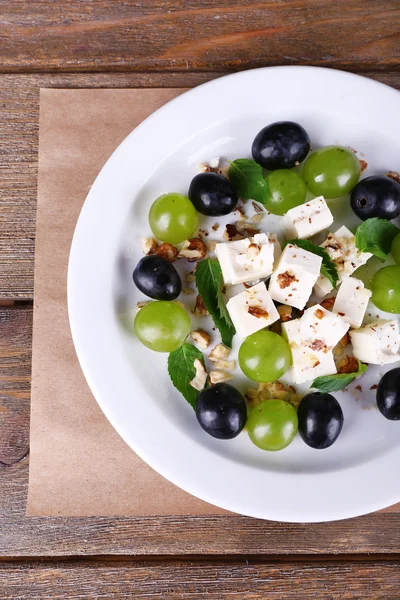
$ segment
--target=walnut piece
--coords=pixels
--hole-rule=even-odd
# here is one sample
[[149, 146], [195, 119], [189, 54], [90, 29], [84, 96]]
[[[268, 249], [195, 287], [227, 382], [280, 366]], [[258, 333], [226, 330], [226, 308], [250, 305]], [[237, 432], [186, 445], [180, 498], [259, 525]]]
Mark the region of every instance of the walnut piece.
[[204, 368], [203, 364], [199, 359], [195, 359], [194, 366], [196, 370], [196, 374], [194, 380], [190, 381], [190, 385], [196, 390], [201, 391], [205, 386], [207, 378], [207, 374]]
[[278, 274], [277, 278], [278, 284], [281, 289], [284, 289], [288, 287], [293, 283], [298, 281], [298, 280], [295, 275], [290, 274], [287, 270], [286, 272]]
[[187, 288], [183, 288], [182, 293], [186, 295], [194, 295], [195, 293], [195, 292], [192, 288], [186, 287]]
[[362, 173], [368, 168], [368, 164], [365, 160], [359, 159], [360, 166], [361, 172]]
[[211, 342], [211, 338], [210, 334], [205, 331], [201, 329], [197, 329], [199, 330], [193, 330], [190, 334], [190, 335], [193, 340], [198, 346], [200, 349], [204, 350], [208, 348]]
[[215, 360], [211, 362], [213, 362], [216, 369], [221, 370], [233, 370], [235, 367], [235, 361], [230, 361], [222, 359], [220, 360]]
[[213, 362], [215, 362], [228, 357], [230, 353], [230, 349], [223, 344], [217, 344], [211, 351], [209, 356], [209, 360]]
[[151, 301], [139, 301], [136, 306], [136, 312], [137, 312], [142, 308], [147, 305], [150, 304]]
[[190, 262], [198, 261], [202, 259], [206, 254], [207, 249], [205, 243], [199, 238], [194, 238], [185, 241], [183, 246], [179, 254], [179, 258], [186, 258]]
[[287, 305], [281, 305], [277, 307], [278, 312], [280, 316], [280, 321], [282, 322], [286, 322], [291, 320], [292, 316], [292, 307]]
[[195, 304], [194, 309], [193, 311], [195, 316], [203, 317], [208, 315], [209, 314], [207, 309], [206, 308], [200, 295], [197, 295]]
[[281, 399], [289, 402], [297, 407], [303, 397], [299, 394], [297, 394], [295, 389], [291, 386], [287, 386], [278, 380], [270, 383], [260, 383], [257, 389], [251, 388], [247, 390], [246, 397], [248, 400], [251, 407], [254, 407], [266, 400], [275, 399]]
[[214, 240], [210, 240], [206, 242], [206, 246], [207, 250], [210, 254], [215, 252], [215, 249], [216, 245], [218, 242]]
[[400, 184], [400, 172], [390, 171], [386, 173], [386, 176], [392, 179], [398, 183]]
[[233, 379], [232, 375], [224, 371], [218, 370], [213, 370], [209, 372], [210, 383], [213, 385], [217, 383], [225, 382]]
[[158, 244], [155, 238], [143, 238], [142, 241], [142, 248], [145, 255], [150, 255], [154, 254], [158, 247]]
[[320, 309], [319, 308], [315, 311], [314, 315], [315, 313], [316, 318], [320, 319], [320, 320], [325, 317], [325, 313]]
[[335, 297], [329, 297], [331, 298], [327, 298], [321, 302], [320, 303], [321, 306], [327, 310], [333, 311], [332, 310], [333, 306], [335, 302]]
[[258, 205], [255, 201], [252, 201], [252, 205], [254, 209], [255, 213], [264, 215], [264, 211], [263, 208]]
[[269, 313], [264, 309], [260, 307], [254, 306], [249, 306], [248, 309], [248, 313], [252, 316], [256, 317], [257, 318], [266, 318], [266, 320], [269, 316]]
[[355, 358], [348, 355], [345, 356], [345, 357], [338, 362], [337, 367], [338, 373], [353, 373], [358, 371], [358, 362]]
[[339, 342], [340, 347], [345, 348], [349, 343], [350, 345], [350, 336], [348, 332], [341, 338], [341, 339]]
[[187, 283], [191, 283], [195, 281], [196, 278], [195, 273], [194, 271], [185, 271], [185, 280]]
[[163, 258], [171, 262], [175, 261], [178, 256], [178, 249], [174, 246], [168, 243], [162, 243], [154, 252], [154, 254]]

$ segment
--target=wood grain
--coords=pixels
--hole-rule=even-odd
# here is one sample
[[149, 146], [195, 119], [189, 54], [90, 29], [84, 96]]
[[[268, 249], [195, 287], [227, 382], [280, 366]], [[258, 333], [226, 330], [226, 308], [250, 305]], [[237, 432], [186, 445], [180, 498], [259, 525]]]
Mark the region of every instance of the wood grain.
[[0, 307], [0, 540], [0, 557], [97, 556], [171, 556], [178, 555], [197, 556], [202, 555], [231, 557], [235, 555], [275, 557], [306, 554], [318, 557], [321, 553], [337, 555], [374, 554], [396, 556], [400, 551], [400, 523], [398, 514], [378, 514], [342, 522], [312, 525], [282, 524], [236, 516], [218, 517], [182, 517], [178, 516], [135, 518], [26, 518], [25, 511], [28, 476], [27, 446], [29, 422], [29, 386], [32, 310], [28, 305], [11, 308]]
[[109, 564], [65, 562], [50, 564], [39, 564], [0, 565], [1, 598], [12, 600], [17, 598], [42, 599], [92, 599], [105, 598], [134, 599], [157, 598], [168, 600], [179, 598], [192, 599], [217, 598], [221, 600], [246, 599], [253, 600], [300, 600], [307, 598], [330, 600], [399, 600], [400, 564], [396, 562], [385, 562], [362, 564], [322, 564], [292, 563], [276, 565], [238, 561], [230, 564], [207, 562], [207, 564], [175, 561], [170, 563], [121, 563]]
[[[0, 298], [33, 298], [33, 282], [37, 164], [39, 93], [40, 87], [100, 87], [192, 87], [217, 76], [217, 73], [190, 73], [131, 74], [127, 73], [108, 74], [100, 73], [96, 74], [28, 75], [0, 75], [0, 284]], [[369, 76], [400, 89], [400, 72], [370, 72]]]
[[344, 3], [327, 0], [260, 1], [244, 0], [179, 0], [127, 0], [123, 2], [67, 0], [31, 2], [24, 0], [1, 0], [0, 4], [2, 27], [0, 31], [0, 63], [2, 72], [47, 71], [123, 71], [180, 70], [225, 71], [276, 64], [313, 64], [349, 68], [356, 64], [359, 70], [384, 70], [398, 65], [400, 60], [400, 45], [395, 43], [399, 33], [400, 6], [397, 0], [348, 0]]

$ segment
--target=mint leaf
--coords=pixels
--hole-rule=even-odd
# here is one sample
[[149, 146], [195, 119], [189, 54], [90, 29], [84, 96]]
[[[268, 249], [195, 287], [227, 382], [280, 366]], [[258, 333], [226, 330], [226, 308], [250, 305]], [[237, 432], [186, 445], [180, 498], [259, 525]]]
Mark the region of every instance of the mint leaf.
[[336, 265], [332, 260], [329, 255], [324, 249], [308, 240], [302, 240], [297, 239], [293, 240], [287, 241], [285, 245], [290, 244], [297, 246], [305, 250], [313, 253], [319, 256], [323, 259], [321, 267], [321, 274], [327, 277], [334, 288], [336, 288], [339, 278], [337, 270]]
[[200, 295], [216, 326], [220, 332], [223, 343], [227, 346], [231, 348], [233, 335], [235, 334], [235, 330], [225, 305], [222, 292], [223, 282], [221, 269], [218, 261], [214, 259], [204, 259], [198, 263], [196, 270], [196, 284]]
[[266, 202], [268, 195], [268, 185], [263, 175], [262, 167], [256, 162], [250, 159], [238, 159], [231, 162], [229, 170], [229, 178], [240, 197], [245, 200], [250, 199], [254, 200], [263, 204]]
[[332, 392], [341, 390], [348, 386], [352, 381], [362, 375], [368, 368], [368, 366], [358, 361], [358, 368], [357, 372], [349, 373], [335, 374], [326, 376], [322, 376], [317, 378], [312, 382], [311, 387], [316, 388], [323, 392]]
[[176, 350], [170, 353], [168, 357], [168, 371], [173, 384], [184, 397], [191, 406], [195, 408], [199, 392], [190, 385], [196, 374], [196, 370], [194, 366], [194, 360], [199, 359], [204, 365], [204, 359], [202, 353], [191, 344], [185, 343]]
[[367, 220], [357, 227], [355, 245], [360, 252], [368, 252], [373, 254], [382, 260], [386, 260], [388, 254], [389, 254], [394, 237], [400, 232], [399, 228], [389, 221], [375, 217]]

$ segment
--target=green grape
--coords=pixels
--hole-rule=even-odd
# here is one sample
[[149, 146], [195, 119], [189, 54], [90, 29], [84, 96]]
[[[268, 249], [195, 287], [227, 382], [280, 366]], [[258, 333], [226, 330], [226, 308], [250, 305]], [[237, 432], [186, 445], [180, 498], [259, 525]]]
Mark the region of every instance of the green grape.
[[270, 399], [262, 402], [251, 411], [247, 421], [247, 428], [250, 439], [256, 446], [263, 450], [270, 451], [277, 451], [283, 449], [289, 445], [295, 437], [298, 427], [298, 419], [296, 410], [290, 403], [277, 399]]
[[391, 253], [393, 257], [393, 258], [398, 265], [400, 265], [400, 233], [398, 233], [394, 239], [391, 248]]
[[196, 228], [198, 223], [196, 210], [191, 202], [186, 196], [176, 193], [169, 193], [161, 196], [155, 200], [150, 209], [149, 216], [149, 221], [153, 234], [162, 241], [173, 244], [179, 243], [191, 237]]
[[373, 277], [371, 283], [372, 295], [371, 299], [374, 305], [381, 310], [392, 313], [400, 313], [400, 266], [387, 266], [378, 271]]
[[311, 192], [317, 196], [322, 195], [326, 198], [335, 198], [349, 193], [358, 182], [361, 170], [359, 160], [355, 154], [347, 148], [339, 146], [327, 146], [312, 153], [305, 162], [302, 174], [304, 180]]
[[144, 345], [153, 350], [160, 352], [171, 352], [177, 349], [184, 342], [190, 331], [190, 318], [184, 309], [176, 303], [168, 301], [156, 301], [148, 304], [141, 308], [137, 314], [134, 323], [134, 330], [137, 337]]
[[292, 363], [291, 351], [289, 345], [282, 337], [275, 333], [267, 330], [261, 330], [245, 338], [240, 347], [238, 357], [240, 367], [245, 375], [252, 380], [259, 382], [272, 382], [279, 378], [288, 370]]
[[304, 203], [306, 196], [307, 188], [301, 176], [294, 171], [287, 169], [279, 169], [269, 173], [266, 177], [268, 188], [268, 197], [265, 203], [266, 208], [273, 214], [279, 215], [283, 215], [292, 208]]

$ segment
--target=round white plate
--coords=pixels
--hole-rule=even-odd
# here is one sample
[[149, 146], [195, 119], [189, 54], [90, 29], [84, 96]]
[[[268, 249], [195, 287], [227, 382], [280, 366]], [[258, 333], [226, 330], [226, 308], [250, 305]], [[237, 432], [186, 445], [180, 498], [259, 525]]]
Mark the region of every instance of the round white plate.
[[[367, 174], [380, 173], [398, 167], [400, 160], [400, 96], [398, 92], [379, 83], [349, 73], [310, 67], [276, 67], [243, 72], [218, 79], [183, 94], [156, 112], [130, 134], [109, 159], [94, 183], [83, 207], [72, 243], [68, 279], [68, 306], [73, 339], [84, 374], [97, 401], [114, 427], [135, 452], [158, 472], [184, 490], [210, 503], [238, 513], [266, 519], [295, 522], [325, 521], [352, 517], [386, 507], [400, 500], [400, 481], [397, 476], [400, 459], [400, 423], [386, 421], [375, 408], [373, 385], [378, 381], [384, 369], [372, 368], [362, 380], [362, 393], [354, 388], [335, 394], [341, 403], [345, 417], [344, 428], [337, 442], [328, 450], [318, 451], [307, 447], [298, 436], [287, 449], [276, 453], [264, 452], [252, 445], [245, 432], [232, 441], [219, 441], [205, 434], [198, 424], [192, 409], [170, 383], [166, 368], [166, 355], [152, 352], [141, 345], [131, 332], [135, 304], [142, 298], [132, 284], [132, 270], [142, 254], [140, 239], [150, 234], [147, 218], [151, 202], [162, 193], [172, 191], [186, 193], [199, 163], [218, 156], [230, 159], [249, 156], [252, 139], [263, 126], [277, 120], [297, 120], [308, 130], [314, 147], [337, 143], [355, 148], [369, 164]], [[330, 204], [337, 217], [335, 224], [354, 225], [356, 221], [339, 200]], [[278, 231], [277, 221], [271, 218], [265, 227]]]

